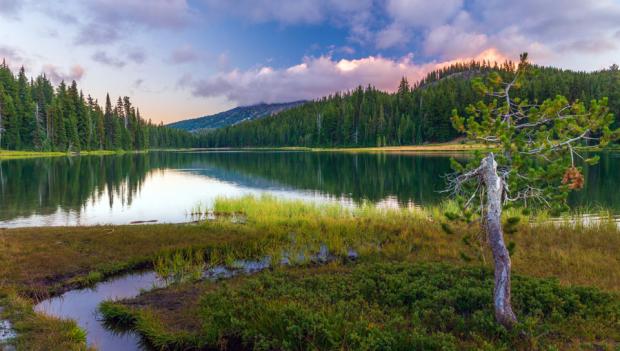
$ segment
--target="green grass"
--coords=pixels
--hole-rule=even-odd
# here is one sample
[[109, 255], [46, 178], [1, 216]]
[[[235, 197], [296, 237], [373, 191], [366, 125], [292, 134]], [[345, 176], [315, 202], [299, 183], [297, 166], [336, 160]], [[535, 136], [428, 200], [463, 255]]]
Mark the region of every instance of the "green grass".
[[157, 275], [163, 279], [167, 284], [177, 284], [186, 282], [199, 280], [206, 267], [205, 260], [205, 253], [200, 250], [182, 250], [160, 255], [154, 260], [153, 267]]
[[161, 150], [164, 151], [186, 151], [233, 150], [256, 151], [297, 151], [320, 152], [345, 152], [352, 153], [375, 152], [472, 152], [478, 150], [491, 150], [489, 146], [478, 143], [471, 143], [461, 142], [461, 138], [453, 141], [444, 143], [435, 143], [419, 145], [392, 146], [372, 147], [306, 147], [302, 146], [274, 147], [260, 147], [208, 148], [186, 149], [181, 149]]
[[77, 152], [69, 152], [47, 151], [25, 151], [3, 150], [0, 149], [0, 160], [19, 159], [30, 158], [51, 157], [72, 156], [103, 155], [108, 155], [121, 154], [129, 152], [145, 152], [143, 151], [135, 151], [113, 150], [89, 150]]
[[78, 327], [75, 321], [59, 319], [42, 314], [33, 313], [31, 301], [23, 298], [12, 292], [5, 291], [0, 293], [0, 305], [6, 306], [6, 309], [1, 317], [14, 321], [13, 328], [17, 333], [17, 337], [14, 344], [18, 350], [41, 351], [46, 350], [59, 350], [67, 351], [90, 350], [86, 344], [86, 335], [84, 331]]
[[[552, 279], [536, 279], [519, 276], [513, 278], [513, 300], [520, 322], [516, 329], [509, 331], [495, 323], [492, 304], [492, 270], [478, 267], [461, 268], [440, 264], [369, 263], [350, 267], [309, 268], [271, 272], [229, 283], [223, 283], [203, 291], [192, 316], [199, 327], [190, 332], [176, 329], [173, 323], [163, 323], [161, 317], [170, 312], [165, 309], [138, 308], [122, 303], [105, 303], [100, 310], [108, 322], [137, 330], [159, 349], [218, 348], [262, 350], [443, 350], [479, 349], [520, 350], [543, 349], [576, 349], [590, 345], [595, 349], [611, 349], [620, 338], [620, 297], [591, 288], [564, 287]], [[183, 299], [183, 294], [177, 294], [177, 299]]]

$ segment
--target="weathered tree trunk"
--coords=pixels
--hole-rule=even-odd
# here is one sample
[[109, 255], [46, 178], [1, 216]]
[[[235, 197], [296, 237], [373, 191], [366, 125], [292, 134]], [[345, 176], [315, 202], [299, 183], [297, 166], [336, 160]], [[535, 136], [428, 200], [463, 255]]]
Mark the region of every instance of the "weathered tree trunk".
[[486, 205], [484, 223], [494, 260], [494, 303], [495, 315], [498, 322], [507, 328], [511, 328], [517, 321], [511, 305], [511, 262], [509, 253], [504, 242], [501, 220], [502, 205], [503, 183], [502, 179], [497, 175], [497, 165], [492, 152], [488, 156], [483, 159], [481, 164], [482, 180], [485, 186], [487, 194], [487, 201]]

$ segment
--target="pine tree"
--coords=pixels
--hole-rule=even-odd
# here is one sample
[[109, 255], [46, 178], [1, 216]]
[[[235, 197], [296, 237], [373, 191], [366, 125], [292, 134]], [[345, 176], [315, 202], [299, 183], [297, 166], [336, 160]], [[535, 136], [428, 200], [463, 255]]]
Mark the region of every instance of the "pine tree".
[[113, 149], [115, 136], [114, 135], [115, 131], [114, 124], [114, 116], [109, 95], [110, 94], [106, 94], [105, 110], [104, 117], [104, 126], [105, 144], [104, 149]]

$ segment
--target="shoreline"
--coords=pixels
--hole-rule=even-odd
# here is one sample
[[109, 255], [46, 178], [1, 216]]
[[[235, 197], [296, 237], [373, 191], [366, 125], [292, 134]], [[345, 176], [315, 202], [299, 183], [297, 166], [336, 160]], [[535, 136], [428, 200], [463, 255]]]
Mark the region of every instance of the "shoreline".
[[[205, 148], [185, 148], [163, 149], [133, 150], [93, 150], [77, 152], [39, 151], [0, 150], [0, 161], [7, 160], [36, 158], [57, 157], [101, 156], [112, 155], [120, 155], [130, 153], [167, 152], [254, 152], [277, 151], [285, 152], [348, 153], [375, 153], [398, 154], [417, 154], [422, 155], [427, 154], [472, 153], [479, 151], [492, 151], [496, 149], [491, 146], [480, 144], [463, 144], [452, 142], [443, 143], [420, 145], [396, 146], [368, 147], [309, 147], [295, 146], [273, 147], [227, 147]], [[620, 152], [620, 146], [616, 147], [614, 146], [602, 149], [598, 149], [585, 150], [592, 152]]]
[[150, 150], [132, 150], [128, 151], [122, 150], [91, 150], [76, 152], [45, 151], [33, 151], [11, 150], [0, 149], [0, 161], [5, 160], [23, 159], [36, 158], [59, 157], [65, 156], [66, 157], [93, 156], [118, 155], [129, 153], [145, 153]]
[[481, 144], [462, 144], [454, 142], [442, 143], [419, 145], [391, 146], [373, 147], [315, 147], [293, 146], [271, 147], [226, 147], [204, 148], [176, 149], [160, 149], [151, 151], [293, 151], [316, 152], [331, 152], [354, 153], [426, 153], [435, 152], [439, 153], [448, 152], [472, 152], [480, 150], [491, 150], [494, 148]]

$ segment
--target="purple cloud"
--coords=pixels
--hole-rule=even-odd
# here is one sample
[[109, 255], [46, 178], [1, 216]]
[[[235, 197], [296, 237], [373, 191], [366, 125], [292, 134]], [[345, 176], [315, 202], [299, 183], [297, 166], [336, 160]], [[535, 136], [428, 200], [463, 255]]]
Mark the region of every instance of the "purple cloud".
[[146, 60], [146, 55], [143, 49], [137, 48], [136, 48], [129, 50], [127, 53], [127, 58], [131, 61], [137, 64], [141, 64], [145, 62]]
[[124, 67], [126, 64], [126, 62], [114, 57], [109, 56], [106, 52], [102, 51], [97, 51], [92, 57], [93, 60], [102, 64], [115, 67], [120, 68]]
[[95, 0], [86, 2], [86, 5], [97, 20], [107, 24], [120, 24], [127, 23], [138, 24], [154, 28], [177, 28], [186, 25], [190, 17], [190, 11], [189, 6], [186, 0], [151, 0], [146, 3], [141, 0]]
[[22, 7], [22, 2], [19, 0], [0, 0], [0, 16], [4, 16], [10, 18], [15, 18], [18, 14], [20, 11]]
[[174, 64], [182, 64], [195, 61], [200, 60], [202, 56], [200, 52], [199, 52], [192, 46], [188, 44], [184, 45], [176, 48], [171, 54], [168, 61]]
[[114, 27], [96, 24], [92, 24], [87, 26], [83, 26], [79, 31], [74, 43], [78, 45], [95, 45], [108, 44], [112, 43], [116, 41], [120, 38], [120, 35], [117, 28]]
[[47, 64], [43, 66], [43, 72], [54, 84], [58, 84], [62, 81], [69, 82], [75, 80], [77, 81], [81, 79], [85, 73], [85, 69], [79, 65], [75, 65], [70, 68], [68, 72], [64, 73], [58, 67], [51, 64]]
[[21, 63], [23, 60], [21, 56], [20, 56], [15, 48], [0, 45], [0, 59], [4, 59], [9, 64]]
[[87, 14], [90, 18], [81, 28], [75, 40], [75, 44], [95, 45], [108, 44], [121, 38], [120, 33], [133, 31], [135, 26], [139, 26], [152, 29], [176, 29], [184, 27], [192, 19], [192, 13], [186, 0], [151, 0], [146, 3], [141, 0], [95, 0], [83, 2]]

